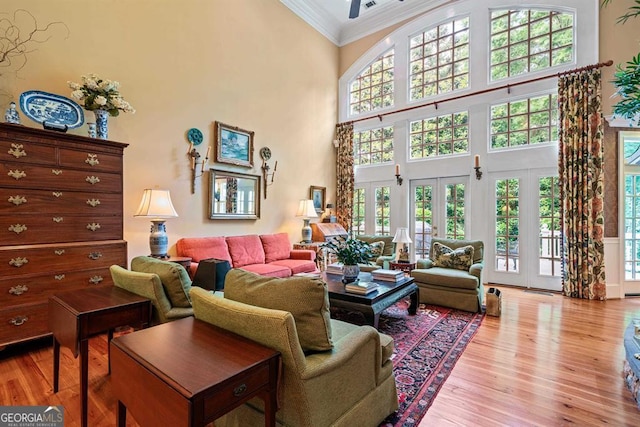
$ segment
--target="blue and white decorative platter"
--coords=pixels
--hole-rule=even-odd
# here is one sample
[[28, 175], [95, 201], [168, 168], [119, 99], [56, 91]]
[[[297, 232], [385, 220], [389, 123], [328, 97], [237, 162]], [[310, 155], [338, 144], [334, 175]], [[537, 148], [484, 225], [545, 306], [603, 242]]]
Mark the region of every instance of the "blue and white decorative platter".
[[76, 128], [82, 126], [84, 122], [84, 116], [82, 108], [72, 100], [62, 96], [41, 91], [32, 90], [21, 93], [19, 105], [21, 109], [26, 116], [32, 120], [39, 123], [47, 122], [48, 124], [65, 125], [69, 128]]

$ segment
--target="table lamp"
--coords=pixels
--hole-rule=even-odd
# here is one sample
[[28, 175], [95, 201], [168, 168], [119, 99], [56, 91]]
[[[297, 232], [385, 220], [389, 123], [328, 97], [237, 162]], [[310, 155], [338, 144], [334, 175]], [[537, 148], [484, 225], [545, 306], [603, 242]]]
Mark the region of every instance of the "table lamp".
[[408, 244], [413, 242], [412, 241], [409, 235], [408, 228], [404, 227], [399, 227], [396, 231], [395, 235], [392, 241], [396, 244], [396, 262], [403, 263], [409, 263], [409, 248]]
[[168, 238], [166, 233], [165, 220], [169, 218], [179, 217], [172, 204], [169, 190], [153, 189], [145, 189], [143, 195], [141, 202], [134, 217], [148, 217], [152, 223], [149, 241], [151, 252], [150, 256], [158, 258], [168, 258], [167, 252], [168, 248]]
[[313, 200], [307, 199], [309, 200], [300, 200], [297, 212], [295, 217], [303, 217], [304, 224], [302, 230], [302, 243], [311, 243], [312, 239], [312, 231], [310, 225], [310, 218], [318, 217], [314, 206]]

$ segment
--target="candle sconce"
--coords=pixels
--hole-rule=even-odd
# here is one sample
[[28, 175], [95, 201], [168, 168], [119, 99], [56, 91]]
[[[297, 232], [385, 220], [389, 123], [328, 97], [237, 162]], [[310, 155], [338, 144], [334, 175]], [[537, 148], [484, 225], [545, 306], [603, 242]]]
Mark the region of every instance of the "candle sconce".
[[[199, 145], [203, 140], [203, 134], [198, 128], [192, 128], [187, 131], [187, 139], [190, 144], [187, 154], [190, 159], [190, 166], [192, 174], [192, 182], [191, 193], [195, 194], [196, 178], [203, 177], [205, 165], [208, 161], [211, 147], [208, 145], [204, 160], [201, 162], [201, 155], [194, 146]], [[200, 169], [200, 173], [198, 175], [198, 168]]]
[[479, 162], [479, 155], [475, 155], [474, 160], [474, 168], [477, 181], [478, 180], [480, 180], [482, 176], [482, 171], [480, 170], [481, 168]]
[[270, 167], [267, 162], [271, 157], [271, 151], [268, 147], [264, 147], [260, 149], [260, 155], [262, 159], [262, 166], [261, 166], [263, 178], [264, 194], [265, 200], [267, 197], [267, 187], [273, 183], [278, 162], [276, 161], [272, 172], [270, 172]]
[[398, 164], [396, 164], [395, 169], [395, 173], [396, 181], [397, 185], [401, 186], [403, 182], [403, 178], [401, 177]]

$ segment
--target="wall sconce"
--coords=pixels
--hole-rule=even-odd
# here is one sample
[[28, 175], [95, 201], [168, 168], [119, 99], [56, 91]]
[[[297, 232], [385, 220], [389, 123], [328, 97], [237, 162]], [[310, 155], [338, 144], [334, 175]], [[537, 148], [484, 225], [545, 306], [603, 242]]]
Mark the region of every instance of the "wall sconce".
[[479, 160], [480, 160], [479, 155], [475, 155], [474, 160], [474, 167], [477, 181], [478, 180], [480, 180], [482, 176], [482, 172], [480, 167]]
[[149, 218], [152, 223], [149, 241], [151, 253], [151, 257], [162, 258], [168, 258], [167, 252], [168, 248], [168, 238], [166, 233], [165, 220], [169, 218], [179, 217], [172, 204], [169, 190], [153, 189], [145, 189], [138, 209], [134, 216], [137, 217], [144, 217]]
[[[208, 161], [211, 147], [208, 146], [206, 154], [204, 160], [200, 161], [201, 156], [191, 142], [189, 150], [187, 154], [191, 160], [192, 180], [192, 184], [191, 193], [194, 194], [195, 192], [195, 186], [196, 178], [203, 176], [205, 166]], [[197, 172], [199, 165], [200, 167], [200, 173]]]
[[401, 186], [403, 182], [403, 179], [400, 174], [399, 170], [399, 166], [397, 163], [395, 166], [395, 174], [397, 185]]
[[271, 157], [271, 151], [268, 147], [264, 147], [260, 149], [260, 155], [262, 159], [262, 167], [261, 165], [264, 187], [264, 198], [267, 199], [267, 187], [273, 183], [278, 162], [276, 161], [274, 165], [273, 172], [269, 172], [270, 168], [267, 162]]

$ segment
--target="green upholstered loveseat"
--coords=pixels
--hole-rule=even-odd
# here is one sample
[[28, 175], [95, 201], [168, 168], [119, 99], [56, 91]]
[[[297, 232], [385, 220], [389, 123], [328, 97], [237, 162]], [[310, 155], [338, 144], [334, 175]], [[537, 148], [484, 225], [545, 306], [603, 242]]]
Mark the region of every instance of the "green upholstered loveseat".
[[[279, 408], [276, 414], [277, 425], [296, 427], [339, 426], [376, 426], [399, 407], [392, 365], [393, 339], [369, 326], [357, 326], [330, 318], [328, 314], [328, 298], [326, 284], [319, 279], [299, 278], [270, 278], [234, 269], [226, 275], [224, 298], [217, 297], [197, 287], [192, 287], [191, 296], [195, 317], [260, 343], [281, 353], [282, 369], [278, 395]], [[240, 427], [264, 425], [264, 406], [261, 398], [253, 398], [247, 403], [235, 409], [215, 421], [215, 427]], [[329, 339], [329, 349], [322, 351], [303, 351], [303, 341], [319, 341], [323, 336]], [[255, 305], [237, 299], [239, 293], [260, 303]], [[311, 328], [301, 325], [314, 316], [315, 327]], [[312, 312], [300, 315], [302, 307], [308, 307]], [[289, 304], [293, 310], [275, 309]], [[281, 293], [276, 291], [279, 287], [286, 290]]]
[[[430, 259], [417, 260], [415, 269], [410, 274], [415, 279], [415, 283], [419, 287], [420, 303], [433, 304], [473, 312], [481, 312], [483, 303], [484, 289], [482, 278], [484, 245], [482, 241], [476, 240], [458, 240], [433, 238], [431, 242]], [[464, 270], [453, 268], [435, 267], [433, 257], [434, 251], [433, 247], [436, 242], [453, 249], [457, 249], [470, 244], [474, 249], [472, 264], [468, 270]]]
[[389, 268], [385, 266], [385, 262], [392, 261], [395, 257], [395, 243], [393, 243], [393, 236], [389, 235], [357, 235], [355, 238], [370, 244], [378, 242], [384, 242], [384, 247], [381, 255], [371, 260], [366, 264], [359, 264], [361, 271], [368, 272], [382, 268]]

